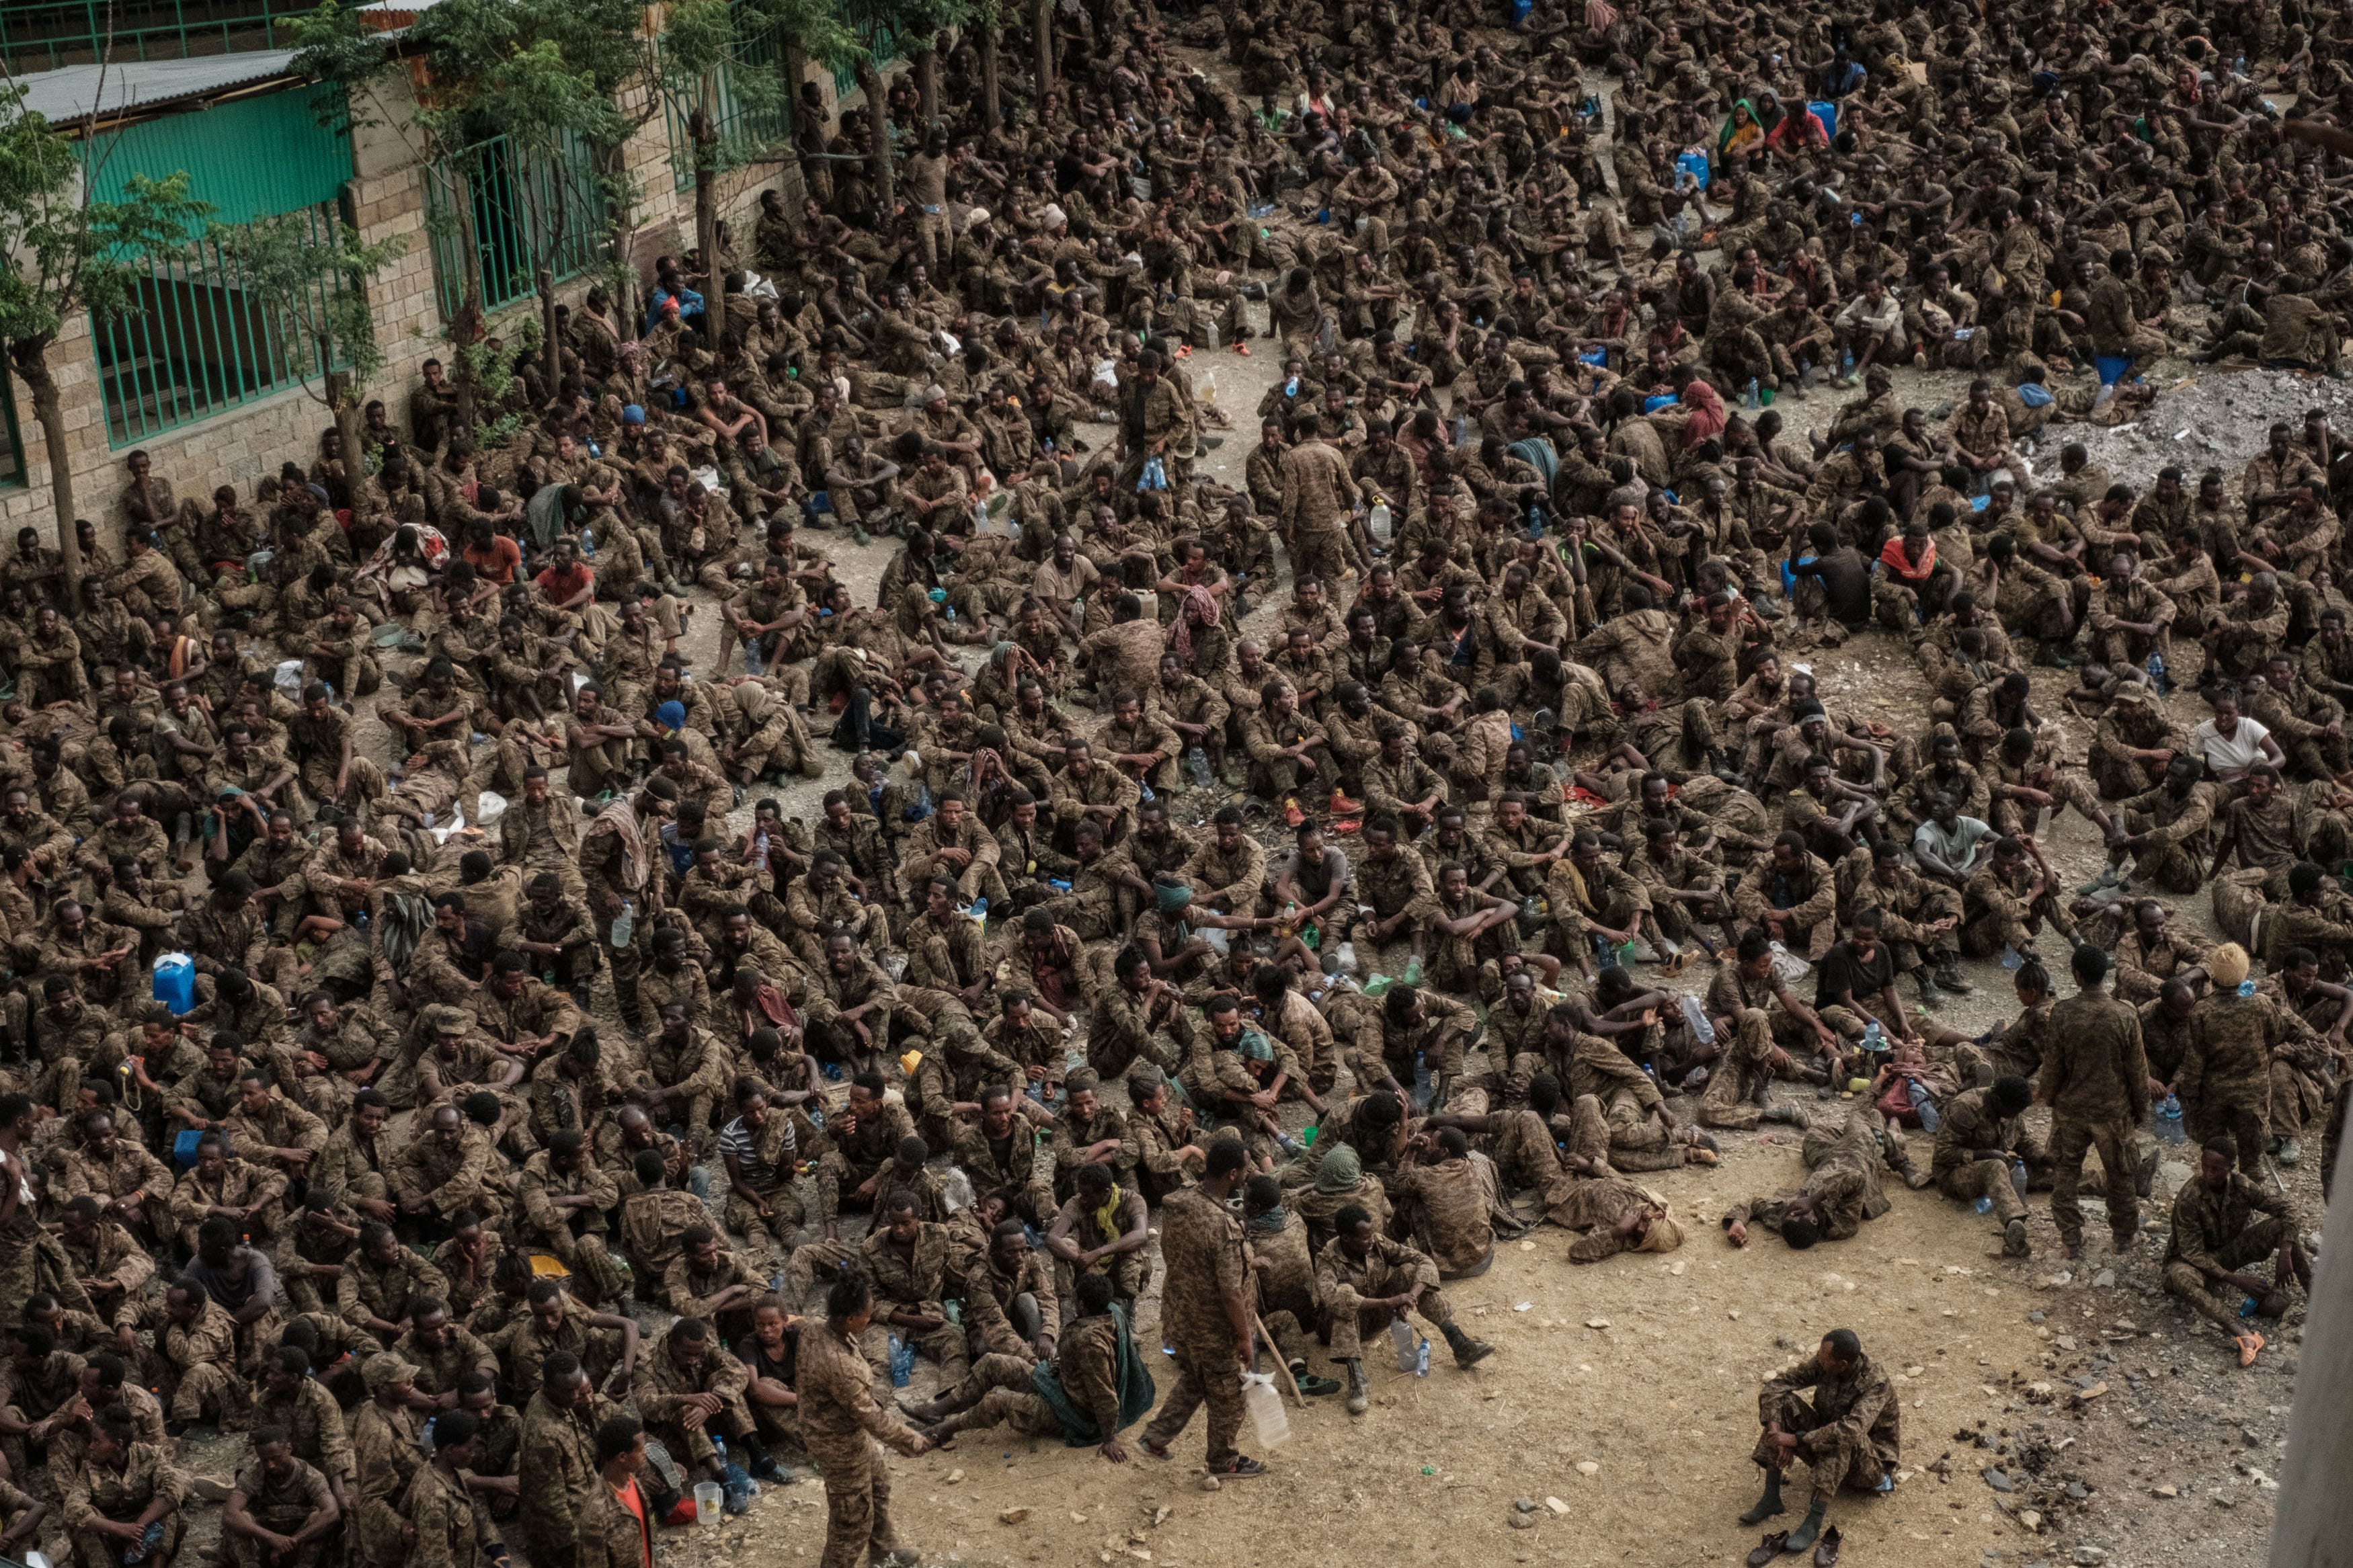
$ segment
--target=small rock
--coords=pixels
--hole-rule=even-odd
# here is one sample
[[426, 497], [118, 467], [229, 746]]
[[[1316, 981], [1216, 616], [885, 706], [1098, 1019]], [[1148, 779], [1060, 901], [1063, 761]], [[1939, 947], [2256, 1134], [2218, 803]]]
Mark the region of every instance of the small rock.
[[1727, 1315], [1730, 1320], [1736, 1321], [1740, 1319], [1742, 1314], [1738, 1308], [1728, 1309]]
[[2102, 1268], [2093, 1277], [2092, 1283], [2095, 1288], [2105, 1288], [2114, 1285], [2116, 1278], [2115, 1271], [2110, 1268]]
[[1199, 1484], [1201, 1490], [1210, 1492], [1221, 1490], [1221, 1484], [1217, 1477], [1204, 1475]]
[[1587, 1319], [1585, 1325], [1587, 1328], [1594, 1330], [1608, 1330], [1610, 1326], [1610, 1321], [1606, 1318], [1598, 1317]]
[[1555, 1496], [1547, 1496], [1545, 1500], [1545, 1506], [1556, 1516], [1566, 1517], [1571, 1510], [1566, 1502]]
[[1535, 1528], [1537, 1521], [1535, 1515], [1514, 1510], [1507, 1518], [1509, 1527], [1517, 1530], [1529, 1530]]
[[2088, 1498], [2090, 1492], [2079, 1482], [2069, 1482], [2065, 1489], [2066, 1494], [2070, 1499], [2081, 1500]]
[[2102, 1548], [2087, 1545], [2079, 1545], [2073, 1551], [2073, 1562], [2081, 1568], [2094, 1568], [2106, 1561], [2108, 1553]]
[[2032, 1323], [2040, 1323], [2046, 1321], [2047, 1314], [2039, 1309], [2028, 1314], [2028, 1321]]
[[2008, 1493], [2014, 1489], [2012, 1482], [2005, 1471], [1998, 1468], [1990, 1468], [1981, 1472], [1981, 1477], [1989, 1486], [1998, 1492]]
[[1669, 1271], [1671, 1275], [1680, 1277], [1685, 1272], [1687, 1265], [1683, 1262], [1679, 1260], [1670, 1266]]
[[2152, 1489], [2154, 1496], [2163, 1499], [2175, 1499], [2179, 1495], [2178, 1488], [2168, 1484], [2158, 1486]]
[[2039, 1510], [2031, 1509], [2023, 1509], [2015, 1516], [2021, 1524], [2031, 1531], [2039, 1531], [2042, 1521], [2042, 1515]]
[[1596, 1461], [1586, 1459], [1577, 1462], [1574, 1468], [1582, 1475], [1590, 1476], [1597, 1474], [1600, 1467]]
[[944, 1480], [944, 1484], [954, 1485], [961, 1481], [964, 1478], [964, 1472], [961, 1468], [951, 1471]]
[[1070, 1515], [1071, 1522], [1079, 1524], [1088, 1523], [1088, 1515], [1072, 1510]]
[[1514, 1500], [1514, 1510], [1523, 1514], [1533, 1513], [1538, 1510], [1541, 1505], [1535, 1500], [1525, 1498]]
[[1000, 1522], [1008, 1525], [1019, 1524], [1030, 1515], [1030, 1509], [1024, 1507], [1004, 1510], [998, 1516]]

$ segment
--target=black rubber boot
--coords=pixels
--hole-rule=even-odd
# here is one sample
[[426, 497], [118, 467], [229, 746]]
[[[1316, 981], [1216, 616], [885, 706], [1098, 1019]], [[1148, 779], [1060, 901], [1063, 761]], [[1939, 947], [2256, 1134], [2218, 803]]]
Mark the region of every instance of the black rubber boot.
[[1447, 1323], [1441, 1330], [1458, 1367], [1468, 1368], [1493, 1353], [1494, 1347], [1483, 1342], [1470, 1339], [1456, 1324]]
[[1781, 1497], [1781, 1474], [1778, 1471], [1767, 1470], [1763, 1494], [1753, 1508], [1739, 1517], [1738, 1522], [1746, 1526], [1756, 1525], [1769, 1518], [1780, 1516], [1785, 1510]]
[[1826, 1512], [1826, 1503], [1817, 1500], [1812, 1503], [1800, 1525], [1788, 1535], [1783, 1549], [1786, 1553], [1801, 1553], [1812, 1548], [1820, 1532]]
[[1346, 1408], [1351, 1415], [1364, 1415], [1369, 1407], [1369, 1388], [1361, 1359], [1349, 1359], [1343, 1363], [1346, 1370], [1347, 1394]]

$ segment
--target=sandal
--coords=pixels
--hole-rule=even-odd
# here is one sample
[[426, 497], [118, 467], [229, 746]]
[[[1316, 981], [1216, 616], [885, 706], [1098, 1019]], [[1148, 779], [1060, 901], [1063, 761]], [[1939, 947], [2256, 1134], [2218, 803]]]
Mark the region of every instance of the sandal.
[[1766, 1534], [1761, 1538], [1759, 1545], [1745, 1559], [1746, 1568], [1764, 1568], [1780, 1555], [1790, 1531], [1783, 1531]]
[[2240, 1364], [2244, 1368], [2253, 1364], [2259, 1352], [2265, 1347], [2266, 1342], [2262, 1334], [2251, 1332], [2237, 1339]]
[[1268, 1469], [1261, 1462], [1244, 1455], [1238, 1455], [1229, 1465], [1208, 1467], [1208, 1474], [1219, 1479], [1253, 1479], [1264, 1476]]
[[1813, 1558], [1816, 1568], [1835, 1568], [1842, 1542], [1841, 1531], [1834, 1525], [1826, 1529], [1816, 1548]]

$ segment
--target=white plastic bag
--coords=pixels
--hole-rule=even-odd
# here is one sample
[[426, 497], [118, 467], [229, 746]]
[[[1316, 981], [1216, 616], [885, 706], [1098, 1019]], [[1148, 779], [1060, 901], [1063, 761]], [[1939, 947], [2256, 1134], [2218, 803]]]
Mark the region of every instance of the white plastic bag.
[[428, 830], [434, 835], [437, 845], [446, 845], [451, 836], [463, 830], [467, 826], [462, 809], [454, 810], [450, 820], [447, 826], [432, 826], [428, 820]]
[[301, 675], [304, 662], [298, 658], [282, 661], [276, 666], [273, 674], [273, 685], [290, 699], [299, 701], [302, 686]]
[[1243, 1397], [1260, 1443], [1263, 1447], [1271, 1448], [1288, 1440], [1291, 1435], [1290, 1424], [1282, 1398], [1274, 1388], [1271, 1374], [1250, 1373], [1241, 1374]]
[[1807, 961], [1793, 955], [1779, 941], [1769, 943], [1769, 950], [1772, 955], [1772, 973], [1786, 985], [1794, 985], [1810, 972], [1810, 967]]
[[477, 826], [486, 826], [499, 818], [507, 808], [509, 802], [502, 796], [487, 789], [479, 793], [475, 823]]

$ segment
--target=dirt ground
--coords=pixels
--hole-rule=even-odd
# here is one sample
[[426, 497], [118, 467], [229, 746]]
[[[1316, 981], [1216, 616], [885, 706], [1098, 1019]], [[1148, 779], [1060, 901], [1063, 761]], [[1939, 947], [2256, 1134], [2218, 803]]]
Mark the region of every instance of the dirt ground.
[[[1725, 1245], [1716, 1220], [1731, 1204], [1801, 1180], [1794, 1133], [1723, 1134], [1724, 1164], [1652, 1176], [1688, 1233], [1682, 1250], [1570, 1268], [1566, 1234], [1546, 1228], [1503, 1244], [1487, 1276], [1446, 1288], [1458, 1317], [1499, 1353], [1465, 1373], [1440, 1348], [1426, 1381], [1373, 1356], [1374, 1409], [1352, 1420], [1334, 1397], [1290, 1412], [1290, 1440], [1270, 1450], [1245, 1426], [1243, 1447], [1270, 1460], [1267, 1478], [1204, 1490], [1198, 1418], [1165, 1465], [1140, 1453], [1115, 1468], [1089, 1450], [973, 1432], [947, 1451], [891, 1464], [900, 1533], [931, 1562], [989, 1564], [1145, 1562], [1165, 1568], [1243, 1568], [1305, 1561], [1689, 1564], [1737, 1563], [1757, 1539], [1734, 1520], [1755, 1498], [1756, 1390], [1833, 1327], [1851, 1327], [1894, 1376], [1904, 1404], [1904, 1467], [1891, 1496], [1840, 1501], [1845, 1563], [2031, 1568], [2039, 1564], [2254, 1561], [2267, 1538], [2301, 1332], [2299, 1306], [2254, 1371], [2238, 1371], [2218, 1334], [2158, 1290], [2167, 1205], [2189, 1168], [2172, 1150], [2143, 1214], [2150, 1234], [2122, 1265], [2098, 1248], [2073, 1266], [2060, 1261], [2044, 1197], [2032, 1200], [2032, 1260], [2002, 1260], [1991, 1222], [1942, 1198], [1890, 1185], [1891, 1210], [1854, 1239], [1797, 1255], [1767, 1236], [1741, 1252]], [[2056, 468], [2058, 440], [2083, 438], [2120, 479], [2142, 486], [2168, 463], [2237, 475], [2272, 420], [2348, 403], [2337, 384], [2280, 373], [2221, 373], [2168, 361], [2150, 373], [2165, 391], [2135, 426], [2054, 428], [2035, 461]], [[821, 1485], [805, 1466], [799, 1485], [766, 1488], [749, 1515], [662, 1536], [673, 1565], [816, 1558], [824, 1534]], [[1917, 728], [1926, 691], [1901, 641], [1876, 630], [1808, 659], [1832, 704], [1899, 727]], [[1208, 476], [1240, 487], [1261, 396], [1281, 370], [1271, 343], [1246, 357], [1203, 350], [1186, 367], [1237, 426], [1201, 463]], [[1975, 1034], [2017, 1011], [1999, 964], [1968, 963], [1974, 994], [1948, 999], [1936, 1022]], [[897, 542], [821, 536], [839, 574], [867, 602]], [[2069, 882], [2088, 881], [2103, 859], [2089, 826], [2072, 817], [2042, 836], [2053, 865]], [[2072, 676], [2038, 668], [2035, 703], [2080, 761], [2091, 730], [2057, 700]], [[773, 790], [788, 816], [815, 818], [823, 792], [849, 782], [846, 756], [828, 752], [825, 776]], [[1898, 393], [1926, 410], [1960, 400], [1967, 376], [1897, 371]], [[705, 676], [717, 648], [717, 608], [702, 591], [684, 649]], [[1849, 394], [1823, 388], [1779, 406], [1795, 428], [1825, 425]], [[2310, 1232], [2318, 1231], [2318, 1180], [2310, 1162], [2285, 1175]], [[1165, 1389], [1155, 1283], [1139, 1310], [1138, 1339]], [[243, 1447], [235, 1439], [192, 1451], [198, 1472], [225, 1478]], [[1202, 820], [1225, 796], [1192, 790], [1176, 802], [1187, 825]], [[2212, 931], [2204, 893], [2171, 902], [2177, 918]], [[361, 728], [371, 754], [391, 760], [386, 732], [371, 716]], [[1702, 993], [1711, 973], [1703, 963], [1667, 987]], [[2174, 697], [2185, 722], [2204, 716], [2195, 697]], [[934, 1386], [925, 1363], [911, 1394]], [[1272, 594], [1251, 621], [1272, 622]]]

